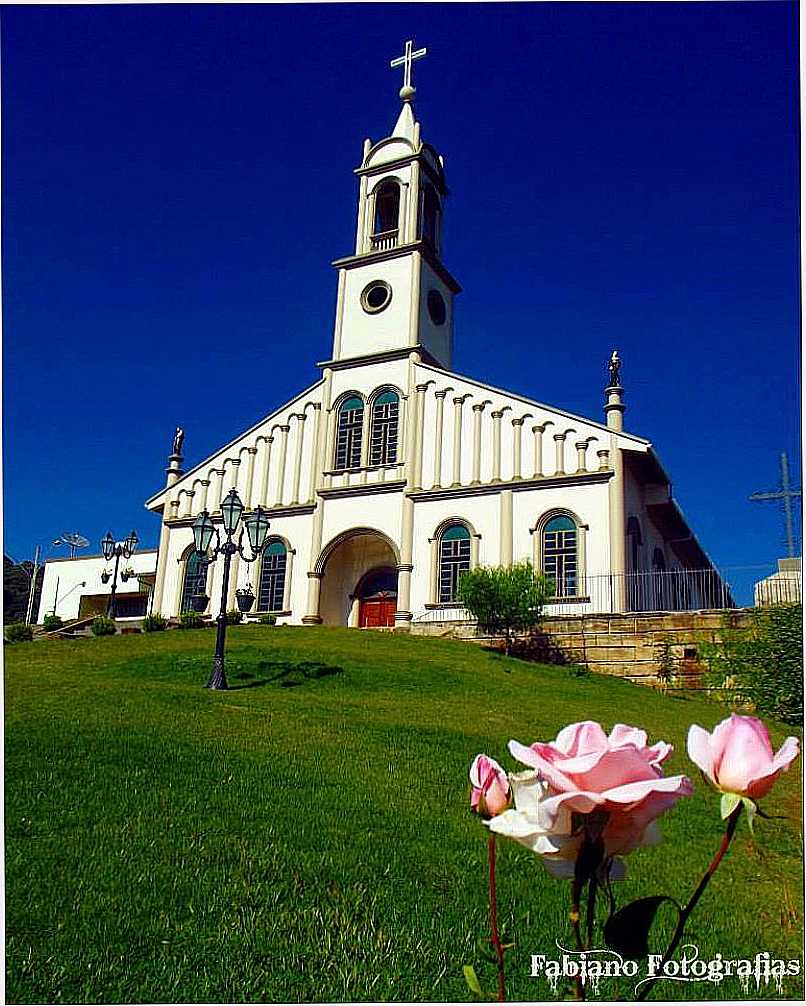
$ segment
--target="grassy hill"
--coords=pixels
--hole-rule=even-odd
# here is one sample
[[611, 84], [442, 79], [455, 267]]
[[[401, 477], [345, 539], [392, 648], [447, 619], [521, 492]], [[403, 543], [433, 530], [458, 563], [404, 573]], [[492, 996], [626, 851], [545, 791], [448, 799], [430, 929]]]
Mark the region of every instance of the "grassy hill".
[[[506, 659], [466, 643], [346, 630], [247, 626], [228, 631], [229, 692], [205, 691], [214, 639], [210, 630], [6, 646], [7, 998], [13, 1002], [60, 1002], [326, 1000], [467, 1000], [461, 965], [473, 962], [486, 989], [494, 989], [493, 969], [475, 946], [487, 933], [485, 829], [467, 810], [467, 768], [481, 749], [513, 768], [506, 741], [549, 739], [567, 722], [589, 718], [640, 725], [677, 747], [667, 771], [690, 773], [697, 790], [663, 819], [664, 844], [629, 856], [629, 877], [617, 887], [619, 900], [660, 892], [688, 895], [719, 842], [718, 801], [698, 779], [685, 755], [685, 735], [691, 721], [710, 728], [726, 713], [704, 701], [663, 696], [620, 681]], [[691, 923], [701, 956], [750, 957], [763, 950], [787, 959], [801, 956], [800, 760], [764, 804], [787, 820], [758, 821], [756, 845], [744, 826]], [[507, 952], [510, 998], [551, 998], [546, 982], [529, 977], [530, 953], [553, 954], [555, 937], [568, 946], [568, 883], [550, 879], [534, 855], [511, 843], [500, 844], [499, 897], [503, 927], [516, 948]], [[718, 985], [675, 983], [657, 988], [654, 997], [743, 997], [735, 978]], [[789, 979], [783, 994], [798, 998], [798, 979]], [[776, 745], [790, 731], [771, 725]], [[775, 986], [757, 992], [774, 998]]]

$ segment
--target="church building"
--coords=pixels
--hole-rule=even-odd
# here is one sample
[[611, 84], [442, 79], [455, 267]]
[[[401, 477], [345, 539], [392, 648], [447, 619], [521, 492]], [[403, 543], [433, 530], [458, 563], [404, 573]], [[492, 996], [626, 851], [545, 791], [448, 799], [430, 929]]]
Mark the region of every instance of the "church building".
[[[209, 563], [194, 550], [192, 523], [205, 510], [220, 524], [222, 500], [234, 487], [247, 509], [268, 509], [271, 535], [260, 559], [249, 564], [234, 557], [227, 607], [235, 608], [235, 590], [251, 583], [257, 600], [251, 615], [270, 613], [286, 623], [411, 628], [413, 623], [458, 617], [457, 585], [461, 572], [478, 565], [508, 565], [526, 558], [551, 578], [556, 591], [547, 613], [642, 610], [696, 606], [697, 577], [717, 575], [672, 497], [671, 486], [649, 440], [623, 430], [624, 399], [618, 354], [611, 356], [602, 423], [453, 372], [454, 302], [462, 289], [442, 259], [442, 226], [449, 193], [441, 155], [423, 136], [413, 108], [412, 61], [425, 53], [407, 42], [405, 55], [391, 64], [404, 66], [402, 105], [390, 134], [374, 143], [365, 139], [359, 168], [354, 250], [333, 262], [338, 281], [332, 348], [311, 385], [187, 472], [183, 470], [180, 437], [169, 460], [166, 485], [145, 503], [162, 520], [151, 610], [172, 617], [191, 607], [194, 596], [208, 595], [213, 616], [219, 607], [223, 561]], [[685, 598], [676, 596], [669, 573], [693, 570]]]

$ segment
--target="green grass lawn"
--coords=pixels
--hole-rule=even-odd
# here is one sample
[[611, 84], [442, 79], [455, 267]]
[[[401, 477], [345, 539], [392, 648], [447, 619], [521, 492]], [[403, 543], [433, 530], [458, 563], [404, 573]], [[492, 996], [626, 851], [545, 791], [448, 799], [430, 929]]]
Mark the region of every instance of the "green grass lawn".
[[[726, 712], [700, 699], [668, 697], [616, 680], [506, 659], [469, 644], [351, 630], [249, 626], [228, 630], [229, 692], [206, 691], [214, 638], [209, 630], [6, 646], [6, 804], [7, 1000], [14, 1002], [125, 1002], [305, 1000], [468, 1000], [461, 965], [473, 962], [485, 989], [492, 994], [495, 968], [483, 959], [476, 942], [487, 935], [486, 831], [467, 810], [468, 763], [482, 749], [513, 769], [506, 741], [552, 739], [560, 726], [582, 719], [638, 724], [676, 746], [666, 772], [691, 774], [697, 795], [681, 801], [663, 820], [664, 844], [630, 855], [628, 878], [618, 886], [619, 901], [663, 891], [686, 897], [720, 842], [718, 799], [708, 792], [684, 754], [689, 723], [712, 727]], [[786, 819], [758, 822], [755, 844], [744, 825], [696, 913], [689, 931], [702, 955], [801, 957], [800, 760], [765, 801], [765, 809]], [[553, 954], [555, 938], [571, 946], [566, 923], [570, 884], [549, 878], [536, 857], [518, 845], [502, 842], [499, 863], [500, 915], [513, 949], [507, 953], [510, 998], [550, 998], [545, 980], [529, 978], [530, 953]], [[719, 985], [658, 985], [653, 997], [743, 998], [736, 978]], [[789, 978], [783, 996], [798, 999], [801, 980]], [[745, 994], [776, 997], [774, 984]], [[789, 731], [770, 724], [776, 746]]]

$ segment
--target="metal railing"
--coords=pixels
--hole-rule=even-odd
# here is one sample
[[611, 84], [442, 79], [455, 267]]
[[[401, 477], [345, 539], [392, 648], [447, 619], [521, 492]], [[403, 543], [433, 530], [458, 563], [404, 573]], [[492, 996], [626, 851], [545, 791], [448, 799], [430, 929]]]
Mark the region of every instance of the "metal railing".
[[396, 247], [398, 243], [398, 229], [394, 229], [374, 234], [370, 236], [370, 242], [373, 251], [388, 250]]
[[[544, 616], [643, 612], [668, 612], [698, 610], [723, 610], [737, 607], [730, 581], [726, 575], [713, 569], [631, 573], [620, 575], [606, 574], [585, 576], [570, 584], [568, 594], [551, 598], [544, 607]], [[758, 582], [755, 587], [755, 604], [765, 606], [782, 603], [800, 603], [802, 595], [800, 575], [794, 573], [790, 576], [778, 575]], [[471, 623], [475, 620], [462, 606], [430, 607], [416, 615], [414, 621], [421, 623]]]

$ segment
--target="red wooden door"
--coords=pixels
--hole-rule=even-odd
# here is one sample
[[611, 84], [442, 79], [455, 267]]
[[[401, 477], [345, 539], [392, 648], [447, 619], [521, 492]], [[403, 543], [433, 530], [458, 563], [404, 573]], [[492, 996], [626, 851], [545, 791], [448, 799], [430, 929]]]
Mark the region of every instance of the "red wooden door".
[[396, 609], [396, 599], [379, 599], [375, 600], [360, 600], [359, 627], [379, 627], [394, 626], [394, 617]]

